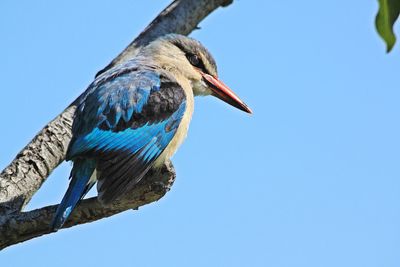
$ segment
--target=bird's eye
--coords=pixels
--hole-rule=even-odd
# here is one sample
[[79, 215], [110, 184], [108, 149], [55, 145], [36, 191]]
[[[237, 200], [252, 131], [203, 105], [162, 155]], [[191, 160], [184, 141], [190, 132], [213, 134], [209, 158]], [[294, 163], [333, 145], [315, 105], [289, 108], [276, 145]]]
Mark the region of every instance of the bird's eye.
[[198, 56], [194, 54], [191, 54], [187, 56], [188, 59], [190, 63], [194, 66], [199, 67], [200, 65], [200, 60]]

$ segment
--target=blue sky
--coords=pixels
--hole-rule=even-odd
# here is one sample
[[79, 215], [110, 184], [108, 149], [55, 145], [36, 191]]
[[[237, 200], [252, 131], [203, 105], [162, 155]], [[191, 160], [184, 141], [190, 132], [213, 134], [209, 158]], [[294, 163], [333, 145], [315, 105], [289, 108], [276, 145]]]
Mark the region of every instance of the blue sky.
[[[238, 1], [227, 8], [216, 11], [200, 24], [202, 29], [193, 33], [213, 54], [218, 64], [220, 77], [249, 104], [255, 113], [252, 117], [210, 97], [197, 99], [195, 112], [187, 140], [173, 159], [178, 175], [172, 190], [159, 202], [103, 220], [42, 237], [8, 248], [0, 253], [1, 266], [67, 266], [73, 265], [104, 266], [253, 266], [342, 266], [400, 266], [400, 137], [399, 45], [387, 56], [383, 43], [376, 34], [373, 21], [377, 10], [377, 1]], [[62, 111], [92, 80], [96, 72], [108, 64], [170, 1], [71, 1], [60, 3], [40, 1], [0, 1], [0, 43], [1, 113], [0, 167], [5, 167], [25, 144], [49, 121]], [[70, 164], [66, 163], [56, 169], [28, 207], [35, 208], [59, 202], [67, 187]]]

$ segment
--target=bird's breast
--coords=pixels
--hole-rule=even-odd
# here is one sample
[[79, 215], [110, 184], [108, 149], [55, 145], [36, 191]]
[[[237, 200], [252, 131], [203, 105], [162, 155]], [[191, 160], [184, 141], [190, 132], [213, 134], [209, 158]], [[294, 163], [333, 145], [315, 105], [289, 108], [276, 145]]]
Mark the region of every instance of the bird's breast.
[[[186, 109], [181, 121], [175, 134], [173, 138], [161, 155], [158, 158], [155, 162], [155, 166], [158, 167], [162, 165], [166, 160], [172, 157], [184, 140], [186, 138], [189, 126], [192, 116], [194, 108], [194, 96], [191, 88], [188, 84], [187, 86], [183, 86], [185, 92], [186, 98]], [[185, 87], [189, 89], [185, 90]]]

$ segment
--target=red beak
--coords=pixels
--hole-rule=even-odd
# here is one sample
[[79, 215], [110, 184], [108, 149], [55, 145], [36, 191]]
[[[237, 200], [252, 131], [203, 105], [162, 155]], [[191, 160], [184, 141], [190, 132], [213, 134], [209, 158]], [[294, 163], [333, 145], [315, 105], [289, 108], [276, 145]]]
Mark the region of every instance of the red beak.
[[235, 94], [232, 90], [221, 81], [218, 79], [208, 74], [202, 73], [202, 75], [205, 80], [208, 84], [211, 90], [213, 91], [213, 95], [217, 97], [227, 103], [239, 109], [248, 113], [252, 114], [252, 110]]

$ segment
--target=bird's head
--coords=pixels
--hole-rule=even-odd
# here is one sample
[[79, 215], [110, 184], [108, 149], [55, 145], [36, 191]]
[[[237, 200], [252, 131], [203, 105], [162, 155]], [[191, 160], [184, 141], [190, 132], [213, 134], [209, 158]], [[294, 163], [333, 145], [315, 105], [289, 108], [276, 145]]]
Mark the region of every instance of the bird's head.
[[170, 34], [153, 41], [146, 49], [160, 66], [169, 71], [180, 73], [191, 82], [194, 95], [212, 95], [239, 109], [248, 113], [252, 113], [251, 109], [227, 86], [218, 78], [217, 67], [214, 59], [207, 49], [202, 44], [196, 40], [182, 35], [174, 34]]

